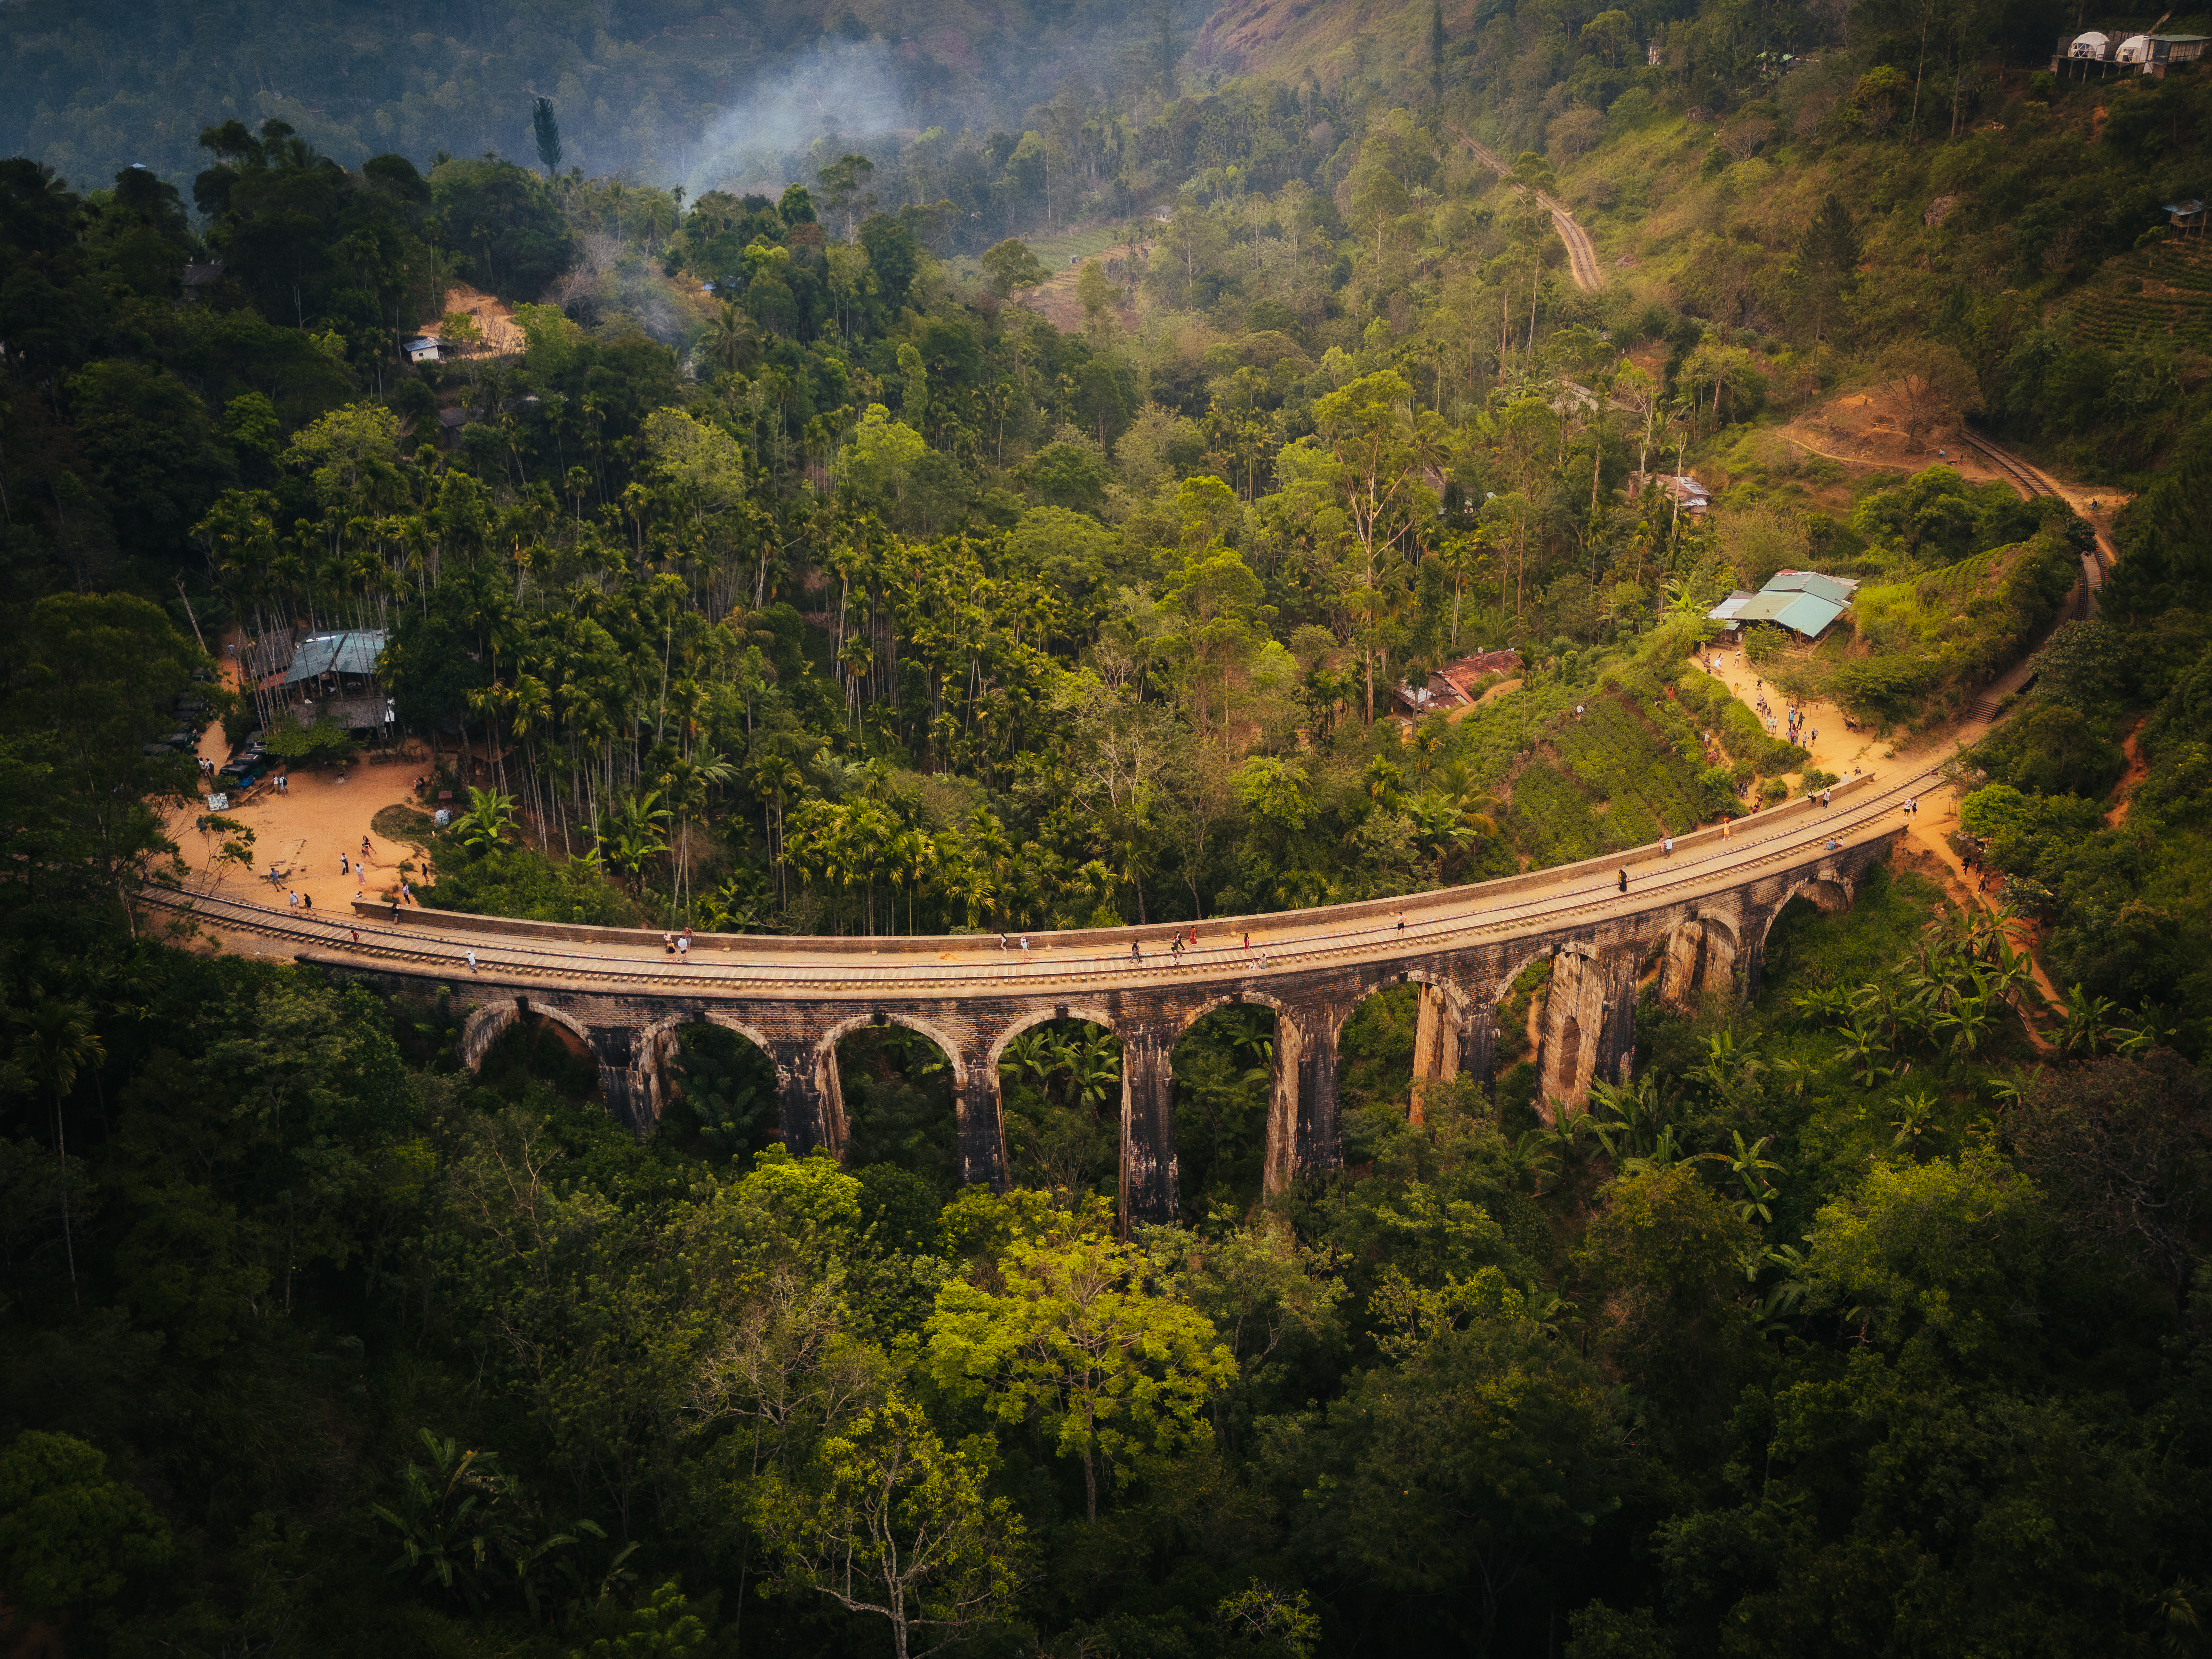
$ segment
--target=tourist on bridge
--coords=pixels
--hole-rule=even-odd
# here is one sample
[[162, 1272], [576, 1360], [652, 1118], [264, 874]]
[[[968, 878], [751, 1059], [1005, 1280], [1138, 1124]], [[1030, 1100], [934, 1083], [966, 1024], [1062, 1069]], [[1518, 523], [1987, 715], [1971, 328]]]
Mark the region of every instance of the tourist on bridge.
[[1133, 939], [1131, 945], [1130, 958], [1133, 964], [1141, 965], [1142, 959], [1139, 942]]
[[1620, 893], [1624, 894], [1627, 891], [1628, 879], [1625, 867], [1621, 867], [1618, 873], [1618, 887]]

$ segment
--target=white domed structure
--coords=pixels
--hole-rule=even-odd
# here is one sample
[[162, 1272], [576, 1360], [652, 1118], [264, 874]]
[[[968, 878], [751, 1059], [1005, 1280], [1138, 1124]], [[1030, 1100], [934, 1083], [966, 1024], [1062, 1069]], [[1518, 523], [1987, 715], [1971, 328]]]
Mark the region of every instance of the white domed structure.
[[2101, 60], [2106, 56], [2110, 46], [2109, 37], [2100, 32], [2089, 31], [2076, 36], [2070, 45], [2069, 54], [2070, 58]]
[[2142, 64], [2149, 62], [2152, 55], [2152, 43], [2150, 35], [2138, 34], [2127, 38], [2120, 46], [2115, 56], [2115, 61], [2124, 64]]

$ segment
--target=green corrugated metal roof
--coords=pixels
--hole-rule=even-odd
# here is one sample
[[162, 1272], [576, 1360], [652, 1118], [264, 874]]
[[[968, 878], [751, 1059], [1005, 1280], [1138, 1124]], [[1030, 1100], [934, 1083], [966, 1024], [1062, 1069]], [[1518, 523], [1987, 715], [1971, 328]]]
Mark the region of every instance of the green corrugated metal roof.
[[288, 685], [331, 672], [366, 676], [373, 674], [386, 639], [383, 630], [363, 630], [313, 635], [301, 641], [283, 679]]
[[1809, 592], [1793, 597], [1775, 618], [1779, 624], [1809, 637], [1816, 636], [1842, 615], [1844, 606]]
[[1771, 593], [1796, 592], [1811, 594], [1840, 606], [1848, 604], [1851, 591], [1844, 583], [1817, 572], [1783, 572], [1771, 579], [1763, 591]]
[[1788, 607], [1802, 596], [1762, 592], [1749, 599], [1735, 611], [1732, 620], [1740, 624], [1778, 621]]

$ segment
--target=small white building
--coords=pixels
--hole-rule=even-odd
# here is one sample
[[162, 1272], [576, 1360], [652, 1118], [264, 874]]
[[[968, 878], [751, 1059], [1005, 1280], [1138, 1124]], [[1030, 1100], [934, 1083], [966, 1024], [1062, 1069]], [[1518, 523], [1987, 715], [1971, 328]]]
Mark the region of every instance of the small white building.
[[435, 338], [425, 336], [409, 341], [403, 349], [410, 365], [440, 361], [442, 356], [441, 343]]

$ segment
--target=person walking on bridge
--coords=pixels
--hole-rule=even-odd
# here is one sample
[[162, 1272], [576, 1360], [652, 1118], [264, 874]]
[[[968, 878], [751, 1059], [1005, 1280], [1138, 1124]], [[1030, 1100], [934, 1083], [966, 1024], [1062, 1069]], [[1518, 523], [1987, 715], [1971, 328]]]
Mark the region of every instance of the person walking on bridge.
[[1131, 944], [1130, 958], [1133, 965], [1141, 965], [1142, 961], [1140, 945], [1139, 941], [1133, 939]]
[[1628, 884], [1627, 875], [1624, 866], [1618, 871], [1618, 890], [1623, 894], [1626, 893]]

